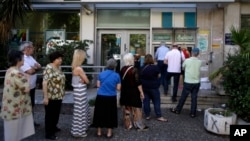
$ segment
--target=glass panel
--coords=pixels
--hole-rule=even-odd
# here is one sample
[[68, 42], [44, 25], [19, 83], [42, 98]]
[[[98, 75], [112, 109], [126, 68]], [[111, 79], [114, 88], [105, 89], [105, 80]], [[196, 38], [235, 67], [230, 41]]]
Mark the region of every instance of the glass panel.
[[153, 30], [152, 36], [153, 34], [152, 41], [155, 42], [159, 42], [164, 41], [168, 43], [168, 44], [172, 44], [172, 39], [173, 41], [172, 34], [172, 29], [170, 30], [165, 30], [161, 29], [163, 30]]
[[97, 12], [97, 27], [131, 27], [136, 28], [134, 27], [141, 28], [149, 28], [150, 26], [150, 11], [146, 9], [138, 10], [134, 9], [124, 10], [126, 9], [121, 10], [115, 9], [109, 10], [111, 9], [99, 9]]
[[175, 42], [195, 42], [195, 37], [196, 37], [195, 35], [196, 31], [194, 30], [176, 30], [175, 35]]
[[144, 61], [144, 57], [146, 53], [146, 34], [130, 34], [129, 38], [130, 42], [129, 40], [130, 44], [129, 49], [130, 53], [134, 54], [138, 54], [140, 55], [140, 59], [141, 65], [141, 67]]
[[244, 29], [250, 29], [250, 15], [241, 15], [241, 28]]
[[117, 60], [120, 60], [120, 55], [121, 39], [121, 34], [117, 33], [119, 34], [102, 34], [101, 37], [101, 65], [106, 65], [106, 61], [111, 58], [113, 58]]

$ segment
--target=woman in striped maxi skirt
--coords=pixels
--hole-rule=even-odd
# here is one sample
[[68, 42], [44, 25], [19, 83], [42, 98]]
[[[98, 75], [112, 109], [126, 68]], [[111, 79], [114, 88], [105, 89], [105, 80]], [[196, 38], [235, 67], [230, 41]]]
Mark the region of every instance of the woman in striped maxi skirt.
[[87, 135], [86, 131], [90, 125], [90, 112], [87, 95], [86, 89], [87, 91], [87, 85], [89, 82], [89, 81], [85, 73], [81, 67], [81, 65], [85, 58], [85, 52], [82, 50], [78, 49], [76, 50], [75, 51], [73, 56], [72, 67], [72, 84], [73, 88], [74, 104], [73, 116], [72, 123], [71, 131], [71, 135], [75, 137], [86, 137]]

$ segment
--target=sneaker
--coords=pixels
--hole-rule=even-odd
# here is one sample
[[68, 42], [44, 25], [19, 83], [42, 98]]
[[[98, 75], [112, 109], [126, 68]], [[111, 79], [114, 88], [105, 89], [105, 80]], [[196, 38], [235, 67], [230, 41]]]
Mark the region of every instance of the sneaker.
[[146, 125], [143, 129], [137, 128], [137, 131], [146, 131], [150, 128], [147, 126]]
[[173, 108], [170, 109], [171, 112], [176, 114], [180, 114], [180, 113], [177, 109]]

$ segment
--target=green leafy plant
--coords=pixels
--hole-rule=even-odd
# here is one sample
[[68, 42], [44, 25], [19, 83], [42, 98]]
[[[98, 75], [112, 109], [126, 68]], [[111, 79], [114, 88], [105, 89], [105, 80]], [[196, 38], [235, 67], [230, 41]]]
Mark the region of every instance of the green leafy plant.
[[[89, 49], [89, 45], [93, 43], [93, 41], [89, 40], [85, 40], [81, 41], [77, 41], [69, 43], [63, 44], [65, 45], [59, 46], [57, 45], [53, 48], [49, 50], [49, 53], [55, 51], [59, 51], [63, 53], [64, 55], [62, 65], [71, 66], [72, 59], [73, 55], [75, 49], [81, 49], [86, 51]], [[45, 50], [42, 51], [37, 53], [37, 59], [39, 63], [43, 66], [47, 66], [45, 65], [49, 63], [48, 57], [45, 51]], [[72, 74], [65, 74], [66, 76], [66, 89], [72, 89], [71, 82]], [[63, 68], [63, 71], [66, 72], [70, 72], [72, 71], [71, 68]], [[90, 56], [87, 54], [86, 53], [87, 57], [82, 65], [90, 65], [88, 64], [87, 63], [87, 58]], [[85, 72], [90, 72], [94, 70], [90, 68], [89, 68], [88, 69], [84, 69]], [[89, 80], [91, 80], [93, 79], [92, 75], [87, 75]]]
[[230, 110], [234, 111], [236, 114], [244, 120], [248, 122], [250, 122], [250, 64], [250, 45], [249, 47], [250, 41], [250, 35], [248, 30], [244, 29], [237, 29], [234, 27], [231, 28], [232, 38], [233, 41], [239, 48], [240, 49], [232, 54], [228, 53], [226, 61], [225, 61], [223, 66], [214, 72], [209, 76], [210, 80], [213, 80], [219, 77], [222, 82], [222, 84], [226, 94], [229, 96], [228, 107], [229, 105]]
[[241, 54], [236, 54], [238, 55], [230, 55], [227, 57], [227, 61], [225, 63], [226, 68], [222, 72], [223, 79], [223, 84], [225, 92], [229, 95], [229, 99], [228, 103], [231, 110], [235, 111], [237, 115], [247, 121], [250, 121], [250, 78], [249, 80], [250, 74], [250, 65], [249, 67], [250, 62], [250, 58], [245, 56]]
[[231, 110], [227, 110], [221, 109], [222, 110], [216, 109], [212, 109], [208, 111], [210, 112], [210, 113], [214, 115], [220, 115], [226, 117], [232, 116], [232, 111]]

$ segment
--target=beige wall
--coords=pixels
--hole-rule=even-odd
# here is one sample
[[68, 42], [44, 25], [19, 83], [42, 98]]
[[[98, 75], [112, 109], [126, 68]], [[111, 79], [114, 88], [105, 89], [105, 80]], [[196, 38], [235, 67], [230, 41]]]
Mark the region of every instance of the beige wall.
[[[224, 35], [224, 12], [222, 8], [219, 8], [215, 5], [206, 6], [204, 5], [199, 5], [197, 8], [197, 18], [198, 34], [200, 30], [201, 31], [205, 31], [208, 32], [208, 49], [200, 54], [200, 58], [203, 62], [202, 66], [202, 70], [201, 77], [206, 77], [212, 72], [223, 65], [223, 49], [224, 43], [223, 45]], [[212, 51], [212, 62], [210, 62], [210, 54]]]
[[[95, 31], [94, 14], [95, 16], [94, 10], [94, 6], [92, 5], [88, 5], [90, 10], [94, 11], [93, 12], [92, 14], [87, 14], [84, 8], [82, 7], [81, 11], [80, 26], [80, 40], [86, 40], [84, 39], [95, 41]], [[95, 50], [94, 45], [95, 47], [95, 42], [89, 46], [88, 52], [87, 54], [91, 57], [89, 58], [88, 59], [88, 64], [93, 64], [94, 62], [95, 56], [96, 56], [94, 52]]]

